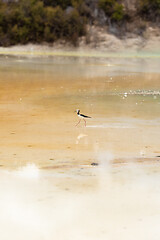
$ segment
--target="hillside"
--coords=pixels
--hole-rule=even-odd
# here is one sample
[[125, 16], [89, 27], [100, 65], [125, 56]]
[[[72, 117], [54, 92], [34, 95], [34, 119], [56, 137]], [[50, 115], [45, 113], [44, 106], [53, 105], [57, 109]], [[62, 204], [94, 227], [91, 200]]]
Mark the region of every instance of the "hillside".
[[119, 1], [113, 0], [54, 0], [56, 1], [48, 0], [21, 0], [17, 1], [9, 0], [0, 0], [0, 47], [6, 47], [21, 44], [46, 44], [51, 46], [58, 44], [57, 46], [68, 46], [85, 47], [86, 45], [91, 48], [107, 48], [111, 50], [122, 49], [127, 47], [130, 48], [133, 44], [135, 49], [147, 49], [154, 46], [155, 49], [159, 47], [160, 33], [160, 0], [123, 0]]

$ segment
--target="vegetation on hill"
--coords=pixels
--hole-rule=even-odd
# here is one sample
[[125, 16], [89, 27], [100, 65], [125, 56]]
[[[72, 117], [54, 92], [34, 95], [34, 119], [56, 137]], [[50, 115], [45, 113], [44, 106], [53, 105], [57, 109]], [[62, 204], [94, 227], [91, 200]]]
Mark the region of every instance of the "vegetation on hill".
[[[66, 0], [20, 0], [16, 1], [12, 0], [8, 1], [0, 0], [0, 46], [6, 46], [18, 44], [25, 44], [29, 42], [38, 43], [46, 42], [51, 43], [59, 39], [63, 39], [72, 42], [73, 44], [77, 44], [78, 38], [86, 34], [86, 24], [92, 24], [101, 22], [99, 11], [103, 12], [107, 20], [104, 24], [107, 25], [109, 22], [114, 24], [123, 25], [125, 21], [131, 21], [131, 17], [127, 11], [124, 4], [125, 0], [118, 1], [116, 0]], [[151, 21], [155, 22], [160, 20], [160, 0], [137, 0], [137, 8], [135, 14], [146, 21]], [[99, 13], [94, 14], [95, 10]]]
[[63, 8], [66, 8], [65, 1], [58, 1], [63, 2], [62, 6], [57, 4], [53, 7], [49, 5], [49, 1], [31, 0], [22, 0], [17, 2], [4, 3], [0, 0], [0, 45], [4, 46], [13, 45], [19, 43], [25, 44], [29, 42], [34, 42], [38, 43], [46, 41], [47, 42], [52, 42], [58, 39], [65, 39], [76, 43], [79, 36], [85, 35], [86, 18], [82, 15], [80, 13], [76, 7], [74, 8], [72, 7], [68, 12]]
[[138, 1], [139, 5], [139, 9], [138, 7], [139, 13], [139, 14], [143, 16], [145, 19], [153, 21], [158, 21], [156, 22], [160, 21], [160, 0], [140, 0]]
[[122, 20], [124, 19], [126, 14], [124, 8], [123, 4], [119, 3], [115, 0], [99, 0], [98, 4], [99, 8], [103, 9], [106, 15], [107, 16], [112, 20], [117, 22]]

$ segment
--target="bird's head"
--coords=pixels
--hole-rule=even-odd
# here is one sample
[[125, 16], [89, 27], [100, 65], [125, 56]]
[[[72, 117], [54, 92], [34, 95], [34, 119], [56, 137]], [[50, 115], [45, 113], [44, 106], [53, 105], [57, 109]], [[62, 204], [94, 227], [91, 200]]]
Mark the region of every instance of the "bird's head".
[[81, 111], [79, 109], [76, 110], [77, 114]]

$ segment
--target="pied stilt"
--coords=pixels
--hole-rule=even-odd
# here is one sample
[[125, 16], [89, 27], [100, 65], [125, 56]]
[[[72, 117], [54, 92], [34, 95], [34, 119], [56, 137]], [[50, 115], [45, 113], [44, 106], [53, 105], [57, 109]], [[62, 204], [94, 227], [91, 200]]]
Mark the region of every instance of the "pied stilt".
[[84, 119], [88, 118], [92, 118], [91, 117], [81, 114], [80, 115], [80, 110], [78, 108], [76, 111], [78, 116], [80, 119], [78, 123], [77, 122], [76, 127], [81, 121], [83, 119], [85, 123], [85, 127], [86, 125], [86, 120]]

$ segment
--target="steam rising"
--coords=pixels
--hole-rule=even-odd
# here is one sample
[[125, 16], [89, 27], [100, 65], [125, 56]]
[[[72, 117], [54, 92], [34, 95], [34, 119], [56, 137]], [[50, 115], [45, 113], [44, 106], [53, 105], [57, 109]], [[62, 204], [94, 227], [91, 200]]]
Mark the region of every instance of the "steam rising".
[[[103, 152], [98, 156], [99, 166], [90, 168], [87, 171], [99, 184], [92, 188], [87, 187], [87, 179], [92, 178], [88, 176], [79, 176], [79, 181], [86, 177], [86, 186], [84, 186], [85, 192], [81, 193], [81, 187], [78, 192], [74, 190], [75, 179], [73, 175], [72, 184], [70, 184], [71, 190], [62, 189], [56, 185], [56, 178], [61, 177], [53, 173], [49, 175], [47, 171], [41, 171], [34, 165], [27, 165], [25, 170], [24, 167], [15, 172], [1, 171], [0, 182], [0, 189], [1, 193], [0, 204], [0, 235], [2, 240], [16, 239], [17, 240], [39, 240], [43, 239], [48, 240], [54, 239], [63, 240], [68, 240], [72, 239], [81, 240], [95, 240], [99, 239], [104, 240], [115, 240], [119, 239], [128, 240], [142, 239], [140, 240], [160, 239], [159, 223], [160, 217], [159, 203], [160, 201], [160, 175], [155, 170], [154, 166], [144, 166], [129, 164], [124, 166], [114, 167], [112, 163], [113, 155], [107, 152]], [[65, 181], [66, 176], [62, 176]], [[157, 165], [156, 169], [160, 168]]]

